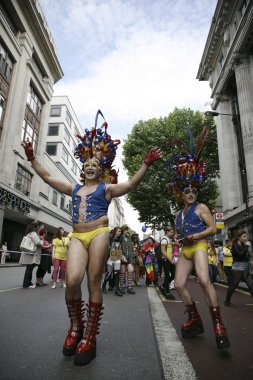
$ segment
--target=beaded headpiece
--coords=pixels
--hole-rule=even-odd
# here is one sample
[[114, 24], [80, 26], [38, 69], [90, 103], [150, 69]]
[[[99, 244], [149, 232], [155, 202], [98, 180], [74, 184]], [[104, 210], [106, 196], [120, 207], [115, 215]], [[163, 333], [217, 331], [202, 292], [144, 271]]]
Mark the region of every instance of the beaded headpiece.
[[[120, 140], [112, 140], [110, 135], [107, 132], [108, 125], [101, 111], [99, 109], [96, 115], [95, 122], [95, 126], [91, 130], [85, 129], [85, 133], [84, 136], [77, 135], [76, 137], [81, 141], [75, 148], [74, 156], [80, 160], [83, 164], [90, 159], [96, 159], [99, 163], [103, 171], [103, 182], [110, 183], [117, 183], [118, 171], [111, 166], [116, 156], [117, 147], [120, 143]], [[100, 128], [97, 128], [97, 124], [99, 115], [104, 119], [104, 121]], [[81, 177], [84, 178], [83, 170], [81, 173]]]
[[193, 136], [187, 125], [185, 128], [188, 134], [189, 138], [189, 147], [183, 142], [179, 140], [174, 141], [173, 144], [182, 146], [184, 151], [184, 155], [180, 155], [172, 157], [168, 162], [168, 166], [174, 173], [172, 181], [170, 188], [173, 194], [178, 200], [182, 201], [182, 193], [186, 187], [191, 187], [195, 188], [199, 190], [200, 187], [205, 180], [207, 175], [207, 166], [205, 162], [200, 158], [200, 156], [206, 143], [208, 132], [207, 127], [204, 127], [197, 142], [196, 146], [194, 146]]

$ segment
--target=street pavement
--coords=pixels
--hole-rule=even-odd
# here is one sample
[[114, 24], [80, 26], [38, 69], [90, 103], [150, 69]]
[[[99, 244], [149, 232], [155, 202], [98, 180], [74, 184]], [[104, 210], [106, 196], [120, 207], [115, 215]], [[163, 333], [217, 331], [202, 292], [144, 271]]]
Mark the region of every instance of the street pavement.
[[[221, 303], [222, 314], [230, 335], [231, 349], [224, 352], [217, 351], [209, 313], [200, 287], [194, 279], [190, 279], [189, 286], [194, 295], [205, 326], [205, 333], [201, 336], [188, 340], [181, 340], [180, 327], [182, 322], [186, 320], [185, 308], [176, 295], [176, 301], [166, 301], [161, 295], [158, 289], [151, 287], [147, 288], [143, 280], [141, 288], [135, 288], [137, 294], [118, 297], [111, 292], [104, 296], [104, 313], [101, 323], [101, 332], [98, 336], [97, 356], [89, 365], [82, 367], [73, 366], [73, 358], [67, 358], [62, 355], [62, 346], [69, 324], [64, 298], [64, 290], [58, 286], [56, 290], [51, 289], [50, 275], [46, 275], [47, 286], [34, 289], [23, 289], [21, 285], [25, 268], [21, 266], [0, 267], [0, 379], [5, 380], [57, 380], [78, 379], [101, 380], [135, 380], [143, 378], [147, 380], [186, 380], [247, 379], [251, 379], [253, 366], [251, 351], [253, 344], [253, 331], [252, 327], [253, 305], [252, 299], [248, 294], [236, 293], [232, 301], [237, 304], [237, 308], [228, 308], [222, 305], [227, 289], [220, 285], [215, 286]], [[83, 287], [84, 298], [87, 302], [87, 288], [84, 280]]]

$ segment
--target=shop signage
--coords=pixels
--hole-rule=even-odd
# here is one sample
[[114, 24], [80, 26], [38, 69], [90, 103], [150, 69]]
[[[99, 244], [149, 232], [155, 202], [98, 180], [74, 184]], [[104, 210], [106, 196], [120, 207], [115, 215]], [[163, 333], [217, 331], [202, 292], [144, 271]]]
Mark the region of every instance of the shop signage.
[[224, 229], [224, 217], [223, 213], [216, 213], [215, 215], [216, 229]]
[[27, 213], [30, 213], [31, 205], [30, 203], [6, 190], [0, 187], [0, 203], [6, 204], [11, 207], [13, 208], [17, 208], [19, 211]]

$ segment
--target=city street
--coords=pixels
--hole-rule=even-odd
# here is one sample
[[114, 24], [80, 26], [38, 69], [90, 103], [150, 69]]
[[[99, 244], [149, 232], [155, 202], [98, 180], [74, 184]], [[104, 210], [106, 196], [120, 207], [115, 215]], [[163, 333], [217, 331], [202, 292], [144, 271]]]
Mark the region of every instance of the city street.
[[[182, 340], [180, 332], [181, 323], [186, 320], [183, 304], [179, 300], [173, 301], [166, 301], [154, 287], [146, 288], [143, 281], [143, 286], [136, 289], [136, 295], [125, 295], [121, 298], [116, 296], [111, 292], [104, 296], [105, 311], [101, 323], [101, 333], [98, 337], [97, 356], [89, 365], [82, 367], [73, 366], [73, 358], [67, 358], [62, 355], [62, 344], [69, 325], [64, 298], [64, 289], [59, 287], [53, 291], [50, 284], [50, 275], [45, 276], [48, 286], [32, 289], [21, 288], [25, 267], [0, 267], [0, 297], [1, 307], [0, 316], [1, 322], [0, 339], [1, 343], [0, 356], [0, 371], [2, 380], [40, 380], [77, 379], [102, 380], [119, 379], [125, 380], [145, 378], [145, 380], [180, 379], [236, 379], [251, 379], [253, 366], [251, 351], [253, 344], [252, 318], [253, 314], [253, 302], [250, 296], [241, 292], [234, 294], [232, 301], [238, 307], [230, 308], [223, 306], [226, 290], [222, 285], [216, 285], [221, 307], [222, 315], [231, 340], [231, 349], [224, 352], [217, 351], [209, 311], [204, 302], [204, 298], [199, 285], [194, 278], [189, 281], [189, 286], [193, 293], [205, 327], [205, 334], [190, 340]], [[83, 287], [84, 299], [88, 300], [85, 281]]]

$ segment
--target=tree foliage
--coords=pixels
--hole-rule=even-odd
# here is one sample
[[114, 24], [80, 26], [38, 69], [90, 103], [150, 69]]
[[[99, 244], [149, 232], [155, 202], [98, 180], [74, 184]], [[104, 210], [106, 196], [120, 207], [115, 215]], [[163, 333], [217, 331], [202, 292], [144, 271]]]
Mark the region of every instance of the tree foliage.
[[208, 126], [208, 134], [207, 143], [202, 153], [202, 157], [208, 167], [208, 178], [202, 187], [197, 200], [206, 204], [213, 209], [218, 193], [218, 188], [215, 179], [219, 175], [218, 156], [218, 151], [216, 129], [213, 119], [204, 117], [200, 112], [195, 112], [190, 109], [176, 109], [166, 117], [158, 119], [151, 119], [147, 121], [139, 121], [133, 128], [131, 133], [124, 142], [123, 151], [123, 163], [130, 179], [141, 165], [147, 151], [154, 146], [160, 147], [164, 153], [163, 159], [159, 160], [152, 165], [142, 182], [135, 191], [128, 194], [127, 197], [128, 202], [139, 212], [141, 222], [148, 225], [165, 227], [170, 221], [173, 225], [174, 220], [175, 210], [179, 208], [173, 196], [169, 191], [169, 183], [171, 182], [173, 173], [169, 171], [167, 163], [170, 158], [183, 153], [182, 148], [172, 143], [176, 140], [183, 140], [189, 147], [189, 137], [184, 127], [188, 125], [193, 135], [194, 141], [196, 143], [204, 126]]

